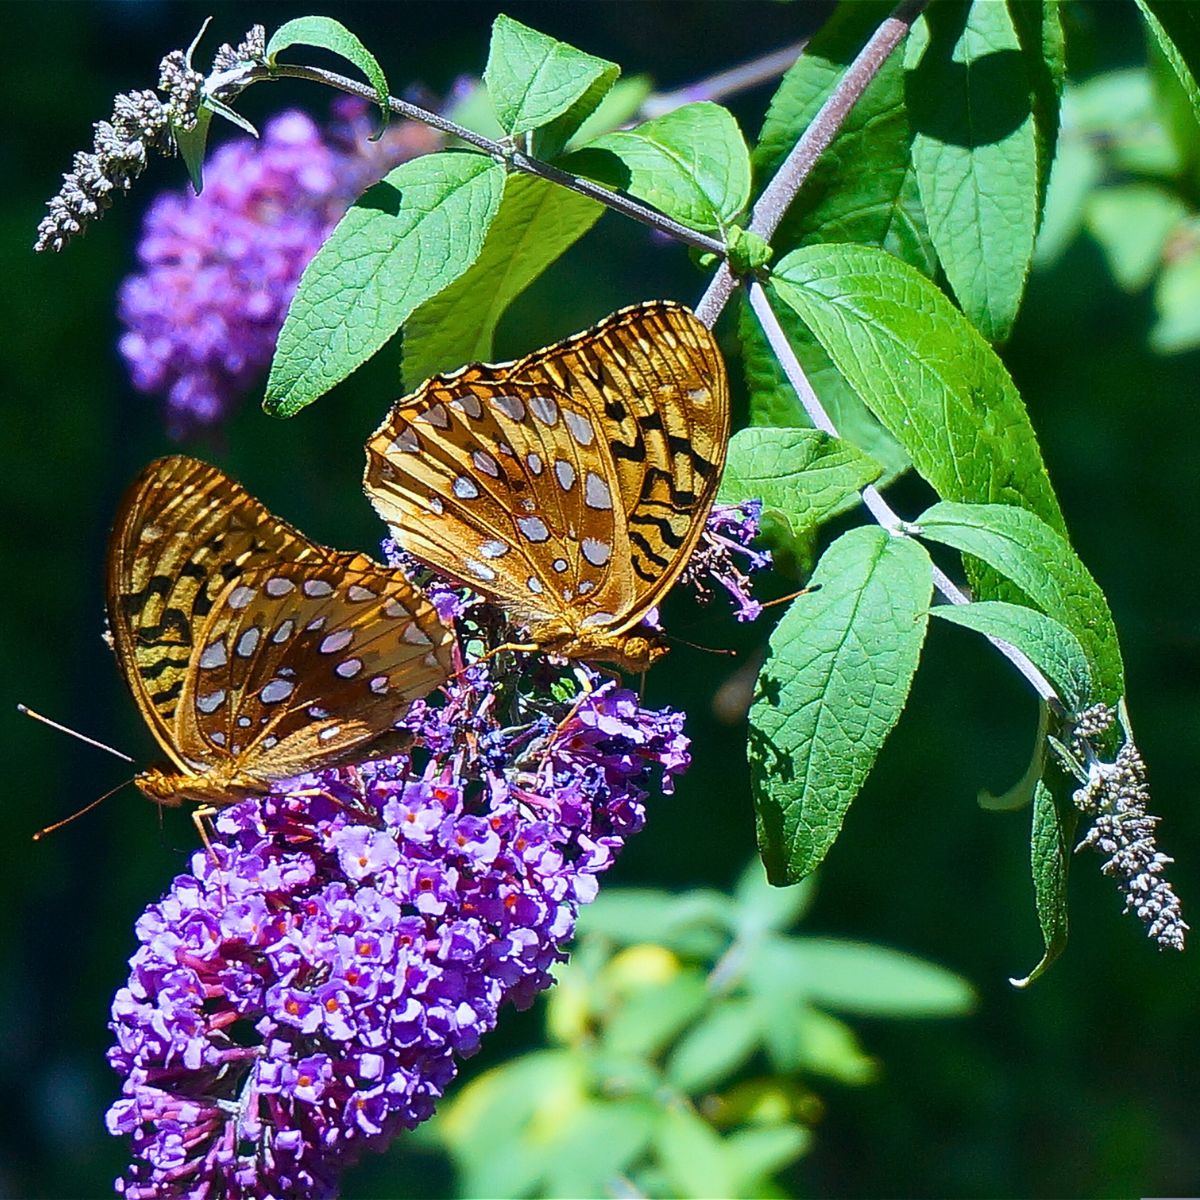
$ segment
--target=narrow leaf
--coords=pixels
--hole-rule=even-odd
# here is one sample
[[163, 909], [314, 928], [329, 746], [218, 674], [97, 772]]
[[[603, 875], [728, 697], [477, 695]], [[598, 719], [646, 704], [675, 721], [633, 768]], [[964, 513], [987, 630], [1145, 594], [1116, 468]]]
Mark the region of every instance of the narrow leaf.
[[379, 136], [390, 118], [388, 85], [383, 71], [378, 62], [357, 37], [338, 21], [324, 16], [308, 16], [290, 20], [273, 33], [266, 48], [267, 63], [273, 66], [279, 53], [294, 45], [304, 45], [327, 50], [348, 61], [364, 75], [375, 90], [381, 111], [381, 126], [375, 138]]
[[668, 1057], [665, 1070], [667, 1079], [674, 1087], [692, 1095], [714, 1088], [740, 1068], [751, 1056], [758, 1046], [759, 1034], [751, 1002], [740, 998], [711, 1002], [706, 1012], [678, 1041]]
[[555, 154], [597, 106], [616, 81], [620, 70], [616, 64], [587, 54], [500, 14], [494, 21], [484, 80], [502, 128], [510, 137], [555, 125], [551, 135], [542, 138], [537, 150], [546, 157]]
[[459, 277], [478, 257], [504, 188], [504, 168], [487, 158], [473, 153], [444, 152], [420, 157], [396, 168], [351, 207], [305, 270], [281, 331], [263, 405], [272, 416], [291, 416], [349, 375], [389, 340], [414, 309]]
[[926, 278], [889, 255], [867, 246], [804, 247], [786, 256], [774, 271], [774, 291], [806, 324], [851, 386], [911, 456], [915, 468], [943, 499], [1024, 505], [1061, 533], [1066, 530], [1025, 407], [1003, 364], [978, 332]]
[[794, 533], [816, 526], [857, 503], [861, 489], [881, 477], [882, 467], [850, 444], [818, 430], [753, 427], [739, 431], [731, 439], [718, 499], [724, 504], [756, 499], [788, 521]]
[[1009, 10], [1019, 40], [1027, 75], [1031, 82], [1032, 106], [1037, 145], [1039, 225], [1046, 195], [1051, 167], [1055, 159], [1060, 123], [1060, 108], [1066, 74], [1066, 49], [1060, 0], [1008, 0]]
[[877, 946], [823, 938], [777, 939], [771, 946], [770, 960], [776, 970], [796, 981], [808, 1001], [819, 1007], [852, 1014], [909, 1018], [958, 1015], [971, 1009], [974, 997], [968, 982], [950, 971], [904, 953]]
[[730, 1194], [740, 1196], [761, 1196], [783, 1194], [766, 1186], [766, 1181], [805, 1153], [812, 1140], [811, 1132], [801, 1126], [783, 1123], [771, 1123], [737, 1130], [726, 1136], [725, 1143], [727, 1157], [732, 1171], [735, 1190]]
[[686, 105], [630, 130], [607, 133], [562, 160], [564, 167], [625, 191], [693, 229], [723, 234], [747, 205], [750, 194], [750, 168], [748, 148], [732, 115], [719, 105], [705, 101]]
[[819, 864], [838, 834], [846, 812], [903, 708], [923, 644], [931, 586], [931, 562], [923, 549], [909, 539], [893, 538], [877, 528], [861, 527], [842, 536], [826, 551], [811, 580], [815, 590], [796, 599], [774, 632], [751, 710], [749, 751], [759, 847], [772, 882], [780, 884], [799, 881]]
[[1050, 681], [1070, 711], [1077, 712], [1088, 704], [1091, 694], [1091, 675], [1087, 657], [1077, 637], [1060, 622], [1034, 609], [999, 601], [982, 601], [963, 605], [940, 605], [931, 610], [933, 615], [985, 635], [999, 638], [1022, 651]]
[[1182, 3], [1177, 0], [1136, 0], [1151, 33], [1170, 64], [1191, 105], [1194, 115], [1200, 121], [1200, 13], [1194, 3]]
[[1041, 976], [1065, 949], [1068, 933], [1067, 883], [1070, 858], [1070, 841], [1076, 818], [1074, 810], [1059, 804], [1048, 786], [1040, 781], [1035, 789], [1031, 836], [1031, 865], [1035, 894], [1035, 903], [1045, 949], [1043, 957], [1026, 978], [1009, 980], [1016, 987], [1025, 988]]
[[1002, 3], [949, 0], [929, 7], [914, 29], [908, 48], [908, 109], [916, 131], [911, 154], [934, 246], [949, 281], [965, 312], [990, 341], [1003, 341], [1011, 331], [1031, 264], [1039, 204], [1038, 155], [1029, 78], [1008, 7]]
[[596, 223], [605, 208], [596, 202], [532, 176], [513, 173], [505, 178], [503, 199], [476, 261], [454, 282], [416, 309], [405, 324], [403, 358], [404, 375], [409, 388], [436, 372], [450, 370], [468, 362], [490, 360], [493, 356], [493, 338], [498, 322], [514, 299]]
[[733, 1197], [733, 1164], [726, 1154], [722, 1139], [692, 1108], [674, 1102], [662, 1112], [657, 1131], [656, 1144], [662, 1168], [670, 1184], [670, 1195], [699, 1197]]
[[1095, 699], [1113, 705], [1124, 693], [1122, 664], [1116, 631], [1103, 593], [1065, 539], [1028, 510], [1006, 505], [967, 505], [947, 502], [936, 504], [915, 521], [921, 537], [940, 542], [981, 559], [1015, 585], [1037, 608], [1069, 629], [1080, 642], [1090, 665]]
[[[801, 198], [790, 208], [772, 241], [779, 252], [814, 242], [852, 242], [879, 246], [931, 276], [936, 264], [910, 158], [912, 134], [906, 108], [902, 55], [894, 54], [886, 60], [806, 179]], [[838, 6], [782, 79], [771, 101], [753, 157], [754, 178], [761, 187], [777, 170], [859, 50], [895, 6], [888, 0], [860, 0]]]
[[203, 167], [206, 147], [213, 114], [212, 110], [202, 104], [199, 109], [195, 126], [189, 131], [172, 126], [172, 135], [189, 176], [195, 194], [200, 195], [203, 189]]

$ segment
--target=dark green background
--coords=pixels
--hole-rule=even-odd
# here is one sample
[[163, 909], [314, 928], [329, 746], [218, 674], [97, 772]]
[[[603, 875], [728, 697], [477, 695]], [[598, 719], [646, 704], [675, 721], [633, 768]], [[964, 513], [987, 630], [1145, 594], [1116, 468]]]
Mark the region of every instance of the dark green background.
[[[186, 815], [156, 812], [131, 789], [45, 843], [30, 844], [30, 834], [122, 780], [123, 765], [16, 716], [19, 699], [145, 760], [154, 752], [102, 642], [102, 566], [107, 526], [122, 488], [151, 456], [171, 451], [154, 405], [130, 391], [115, 352], [114, 288], [130, 267], [141, 210], [159, 187], [181, 185], [179, 169], [160, 160], [132, 196], [63, 256], [35, 258], [29, 250], [43, 202], [118, 90], [152, 85], [161, 53], [189, 40], [205, 15], [216, 14], [209, 46], [239, 36], [252, 18], [276, 25], [307, 10], [294, 4], [7, 4], [4, 9], [0, 86], [8, 132], [0, 148], [2, 254], [0, 392], [3, 398], [1, 721], [7, 786], [2, 812], [0, 1062], [6, 1111], [0, 1126], [0, 1195], [104, 1195], [123, 1162], [123, 1144], [105, 1135], [100, 1116], [118, 1088], [103, 1060], [108, 1003], [124, 977], [135, 917], [183, 865], [195, 837]], [[936, 960], [972, 979], [982, 999], [974, 1017], [940, 1024], [856, 1023], [866, 1047], [882, 1060], [882, 1081], [864, 1090], [825, 1088], [826, 1116], [788, 1187], [797, 1195], [1113, 1196], [1194, 1194], [1200, 1186], [1195, 1112], [1200, 1068], [1194, 1042], [1198, 958], [1156, 952], [1087, 856], [1073, 873], [1073, 938], [1065, 961], [1026, 995], [1005, 982], [1033, 965], [1039, 949], [1027, 873], [1027, 815], [984, 815], [973, 800], [981, 785], [1000, 790], [1022, 771], [1035, 720], [1033, 700], [1002, 661], [965, 632], [935, 625], [909, 707], [824, 869], [810, 929], [885, 943]], [[1081, 242], [1054, 272], [1036, 276], [1006, 359], [1026, 397], [1078, 549], [1109, 595], [1127, 656], [1131, 713], [1151, 771], [1163, 845], [1182, 859], [1174, 874], [1186, 905], [1197, 900], [1200, 648], [1195, 525], [1200, 489], [1194, 428], [1199, 356], [1158, 359], [1144, 349], [1151, 305], [1114, 292], [1093, 247]], [[385, 369], [372, 369], [286, 425], [247, 405], [221, 436], [185, 447], [228, 468], [276, 510], [324, 542], [371, 549], [382, 532], [358, 491], [362, 441], [397, 391]], [[740, 731], [712, 717], [712, 693], [735, 669], [729, 660], [679, 648], [653, 674], [648, 699], [688, 708], [696, 765], [674, 799], [655, 802], [649, 826], [613, 873], [611, 883], [726, 886], [745, 862], [754, 842]], [[803, 35], [825, 10], [806, 3], [509, 3], [504, 11], [673, 88]], [[704, 285], [684, 253], [611, 216], [518, 304], [500, 330], [499, 353], [518, 353], [575, 330], [621, 304], [658, 294], [694, 301]], [[397, 91], [416, 80], [443, 91], [458, 73], [481, 70], [495, 4], [329, 5], [380, 57]], [[1142, 48], [1132, 3], [1082, 8], [1075, 63], [1084, 73], [1141, 59]], [[445, 1168], [400, 1147], [351, 1176], [347, 1196], [441, 1195], [451, 1186]], [[694, 642], [750, 647], [758, 636], [681, 605], [674, 629]], [[258, 87], [241, 106], [254, 119], [292, 102], [324, 114], [326, 98], [309, 87]], [[468, 1071], [528, 1045], [539, 1033], [536, 1014], [511, 1015]], [[763, 90], [733, 104], [749, 135], [756, 132], [768, 94]], [[911, 485], [896, 500], [910, 516], [925, 498]]]

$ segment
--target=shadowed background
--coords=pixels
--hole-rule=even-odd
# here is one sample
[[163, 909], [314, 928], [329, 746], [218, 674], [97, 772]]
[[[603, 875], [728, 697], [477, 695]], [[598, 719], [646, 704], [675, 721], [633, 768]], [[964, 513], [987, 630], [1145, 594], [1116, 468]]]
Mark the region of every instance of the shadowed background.
[[[119, 1087], [103, 1060], [110, 996], [124, 980], [137, 915], [184, 865], [195, 836], [186, 814], [158, 814], [132, 790], [37, 846], [28, 836], [124, 779], [124, 765], [15, 716], [19, 699], [146, 761], [158, 756], [103, 644], [103, 547], [121, 489], [151, 457], [180, 448], [223, 465], [278, 513], [327, 544], [372, 550], [383, 531], [359, 492], [363, 440], [398, 391], [386, 368], [374, 365], [290, 422], [273, 422], [250, 400], [219, 436], [178, 446], [164, 437], [157, 404], [131, 391], [115, 351], [114, 290], [131, 268], [141, 212], [159, 188], [183, 186], [182, 168], [161, 159], [85, 238], [57, 257], [30, 253], [41, 206], [117, 91], [153, 85], [162, 53], [189, 41], [207, 14], [216, 17], [206, 45], [238, 38], [253, 18], [277, 26], [305, 7], [151, 2], [6, 6], [0, 81], [10, 132], [0, 149], [6, 191], [0, 201], [3, 442], [3, 637], [0, 642], [7, 800], [2, 810], [0, 1064], [9, 1111], [0, 1131], [0, 1195], [103, 1196], [124, 1163], [124, 1143], [106, 1136], [100, 1117]], [[879, 1082], [859, 1090], [823, 1086], [827, 1112], [788, 1187], [795, 1195], [1193, 1195], [1200, 1182], [1194, 1115], [1200, 1058], [1189, 1050], [1200, 970], [1195, 955], [1163, 955], [1147, 943], [1089, 857], [1077, 862], [1072, 883], [1074, 929], [1066, 958], [1027, 995], [1005, 983], [1033, 966], [1039, 946], [1027, 873], [1028, 814], [984, 815], [973, 801], [978, 787], [1001, 790], [1022, 772], [1036, 722], [1033, 699], [1000, 659], [961, 630], [933, 627], [910, 704], [824, 868], [808, 930], [885, 943], [940, 962], [972, 980], [981, 998], [976, 1015], [956, 1022], [853, 1024], [883, 1067]], [[1150, 771], [1164, 848], [1183, 860], [1174, 873], [1187, 911], [1197, 898], [1200, 642], [1194, 515], [1200, 501], [1193, 414], [1200, 355], [1157, 358], [1145, 348], [1150, 302], [1115, 292], [1093, 246], [1080, 241], [1055, 270], [1035, 276], [1006, 359], [1026, 399], [1076, 545], [1111, 600], [1127, 659], [1131, 713]], [[714, 716], [713, 693], [737, 668], [730, 660], [680, 647], [652, 675], [647, 699], [688, 709], [696, 763], [673, 799], [661, 800], [607, 882], [658, 886], [729, 885], [753, 849], [742, 727]], [[509, 3], [503, 11], [672, 89], [805, 35], [828, 9], [823, 3]], [[587, 325], [617, 306], [658, 294], [695, 302], [704, 284], [682, 251], [611, 215], [515, 305], [499, 329], [498, 355], [516, 355]], [[395, 91], [417, 81], [442, 94], [459, 74], [482, 70], [495, 4], [338, 4], [335, 12], [380, 58]], [[442, 1195], [454, 1186], [444, 1163], [406, 1152], [403, 1138], [386, 1158], [372, 1158], [346, 1179], [347, 1196]], [[1141, 59], [1133, 6], [1088, 7], [1074, 42], [1079, 75]], [[736, 629], [723, 613], [679, 606], [674, 630], [693, 642], [751, 650], [764, 633]], [[324, 119], [329, 98], [313, 87], [284, 83], [252, 89], [239, 105], [256, 122], [292, 103]], [[467, 1074], [528, 1046], [540, 1035], [537, 1014], [508, 1014]], [[729, 102], [750, 138], [756, 135], [769, 88]]]

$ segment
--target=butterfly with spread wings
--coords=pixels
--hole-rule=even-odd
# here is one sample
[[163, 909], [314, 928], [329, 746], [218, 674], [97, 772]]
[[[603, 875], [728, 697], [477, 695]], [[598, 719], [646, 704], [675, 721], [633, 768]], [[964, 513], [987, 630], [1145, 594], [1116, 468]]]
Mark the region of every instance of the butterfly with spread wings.
[[153, 462], [130, 488], [119, 509], [109, 547], [107, 597], [111, 637], [125, 679], [171, 766], [144, 770], [134, 781], [147, 796], [169, 806], [188, 800], [216, 807], [266, 792], [273, 781], [379, 752], [413, 699], [423, 696], [451, 676], [453, 633], [407, 577], [364, 556], [319, 546], [276, 517], [219, 469], [177, 455]]
[[699, 540], [716, 494], [726, 455], [730, 417], [726, 369], [712, 334], [686, 307], [670, 301], [652, 301], [620, 310], [595, 327], [509, 364], [474, 364], [427, 380], [416, 392], [401, 399], [367, 444], [366, 493], [400, 545], [430, 567], [501, 604], [539, 649], [569, 658], [608, 662], [641, 671], [665, 651], [653, 634], [637, 628], [675, 582]]

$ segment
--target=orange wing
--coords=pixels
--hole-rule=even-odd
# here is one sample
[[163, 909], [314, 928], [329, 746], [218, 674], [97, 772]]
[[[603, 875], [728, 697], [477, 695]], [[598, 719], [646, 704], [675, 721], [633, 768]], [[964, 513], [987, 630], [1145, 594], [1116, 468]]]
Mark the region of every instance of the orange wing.
[[729, 404], [725, 367], [711, 334], [688, 309], [668, 301], [654, 301], [619, 311], [592, 329], [510, 364], [476, 364], [431, 379], [398, 403], [367, 444], [366, 493], [401, 545], [430, 566], [503, 604], [536, 642], [584, 657], [638, 625], [678, 578], [698, 540], [717, 490], [728, 438]]

